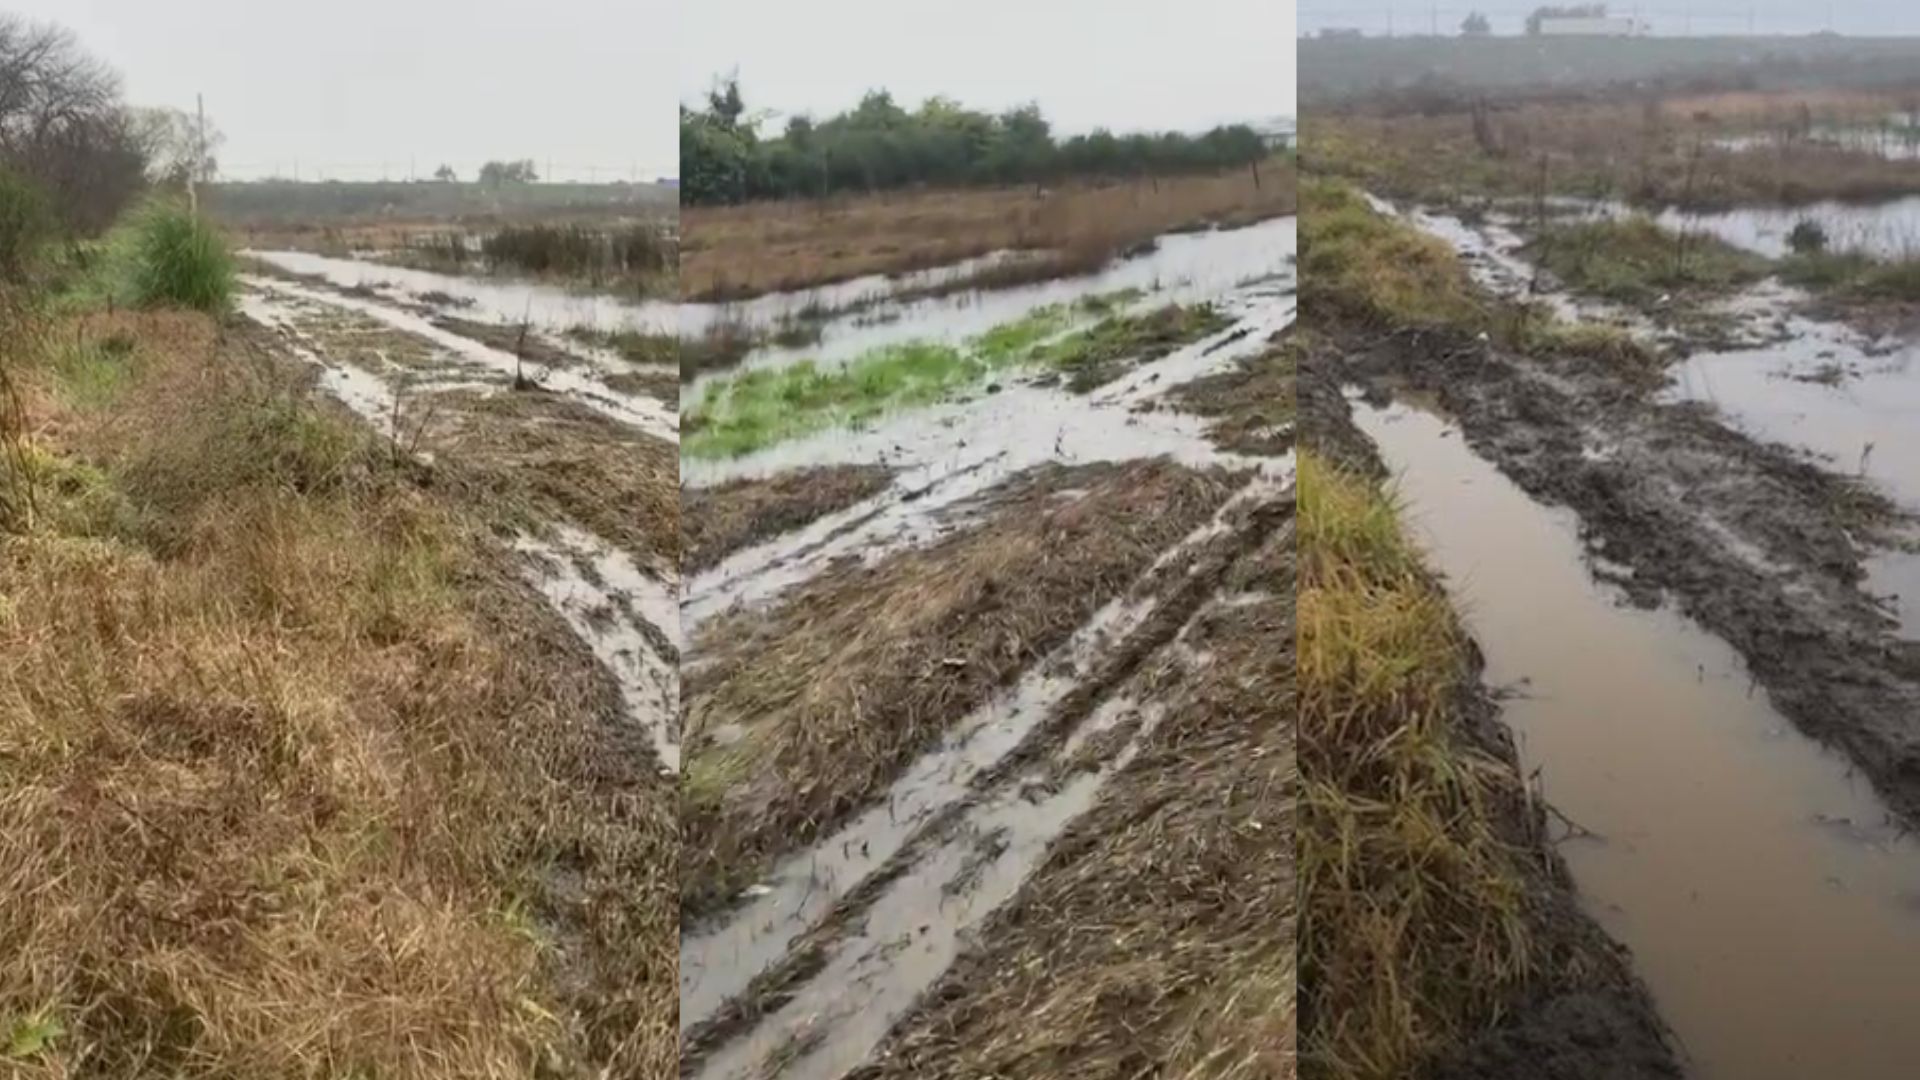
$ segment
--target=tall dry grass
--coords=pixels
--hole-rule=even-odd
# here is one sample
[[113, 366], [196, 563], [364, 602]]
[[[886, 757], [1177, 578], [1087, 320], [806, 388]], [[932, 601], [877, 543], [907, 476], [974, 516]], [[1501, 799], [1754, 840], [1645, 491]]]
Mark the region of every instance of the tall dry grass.
[[88, 365], [48, 363], [32, 371], [28, 403], [58, 512], [0, 541], [0, 1046], [15, 1077], [433, 1077], [674, 1074], [673, 862], [677, 844], [665, 790], [605, 723], [614, 697], [587, 658], [521, 589], [466, 514], [420, 491], [367, 436], [308, 397], [299, 378], [203, 317], [171, 313], [85, 320], [58, 328], [57, 340], [131, 340], [117, 392], [75, 394], [65, 373]]
[[[723, 207], [690, 207], [683, 210], [682, 298], [697, 301], [723, 301], [850, 280], [872, 274], [890, 275], [950, 264], [1003, 249], [1046, 253], [1038, 272], [1047, 277], [1093, 270], [1114, 257], [1167, 231], [1249, 223], [1294, 210], [1294, 179], [1290, 162], [1277, 159], [1263, 164], [1257, 184], [1252, 171], [1118, 183], [1079, 183], [1046, 190], [1027, 186], [989, 189], [925, 191]], [[991, 273], [978, 284], [986, 287], [1030, 281], [1036, 272], [1030, 265], [1008, 281], [1006, 268]]]

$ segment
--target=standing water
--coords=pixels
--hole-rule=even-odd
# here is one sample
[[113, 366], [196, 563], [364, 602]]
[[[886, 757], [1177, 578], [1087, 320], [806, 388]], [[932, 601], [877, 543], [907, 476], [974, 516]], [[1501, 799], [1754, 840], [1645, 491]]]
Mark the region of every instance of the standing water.
[[1469, 448], [1441, 418], [1401, 406], [1379, 411], [1356, 405], [1356, 418], [1398, 475], [1410, 522], [1484, 653], [1488, 681], [1522, 691], [1503, 708], [1529, 774], [1538, 768], [1547, 801], [1594, 837], [1569, 839], [1561, 846], [1585, 905], [1614, 937], [1626, 944], [1696, 1075], [1707, 1080], [1797, 1080], [1814, 1075], [1881, 1080], [1914, 1076], [1920, 1042], [1920, 845], [1905, 837], [1867, 786], [1773, 710], [1732, 649], [1674, 612], [1625, 608], [1589, 577], [1573, 517], [1538, 505]]

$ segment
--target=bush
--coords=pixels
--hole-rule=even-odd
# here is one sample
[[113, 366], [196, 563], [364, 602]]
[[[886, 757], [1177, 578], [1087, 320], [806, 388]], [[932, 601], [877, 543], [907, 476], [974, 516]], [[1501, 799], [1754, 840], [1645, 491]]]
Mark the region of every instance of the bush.
[[215, 313], [228, 309], [235, 290], [234, 263], [218, 230], [176, 202], [157, 198], [139, 209], [130, 222], [119, 255], [126, 260], [126, 285], [131, 303], [145, 307], [180, 307]]
[[1800, 219], [1788, 234], [1787, 241], [1791, 250], [1798, 254], [1816, 254], [1826, 250], [1828, 243], [1828, 237], [1824, 228], [1818, 223], [1810, 219]]
[[34, 263], [42, 245], [52, 234], [53, 220], [49, 205], [39, 189], [27, 181], [5, 171], [0, 171], [0, 282], [18, 282], [24, 279]]

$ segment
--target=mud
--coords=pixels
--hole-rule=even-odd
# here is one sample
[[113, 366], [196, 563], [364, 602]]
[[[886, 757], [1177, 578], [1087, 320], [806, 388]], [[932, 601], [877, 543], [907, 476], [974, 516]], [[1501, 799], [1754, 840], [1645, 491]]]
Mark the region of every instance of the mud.
[[[1206, 518], [1231, 493], [1231, 480], [1158, 461], [1126, 466], [1041, 467], [994, 493], [989, 502], [955, 510], [978, 523], [927, 547], [899, 553], [874, 565], [831, 568], [764, 612], [744, 610], [699, 628], [700, 661], [688, 671], [687, 724], [691, 759], [699, 764], [688, 809], [690, 829], [707, 841], [683, 862], [689, 912], [696, 917], [731, 890], [725, 886], [769, 856], [822, 835], [881, 792], [896, 773], [993, 691], [1059, 644], [1106, 599], [1123, 590], [1163, 549]], [[1061, 549], [1080, 553], [1073, 561], [1049, 557]]]
[[1295, 363], [1290, 346], [1277, 338], [1270, 348], [1255, 356], [1237, 361], [1231, 370], [1195, 379], [1176, 387], [1166, 396], [1175, 407], [1210, 419], [1208, 434], [1216, 445], [1232, 453], [1255, 455], [1280, 455], [1293, 447], [1296, 420]]

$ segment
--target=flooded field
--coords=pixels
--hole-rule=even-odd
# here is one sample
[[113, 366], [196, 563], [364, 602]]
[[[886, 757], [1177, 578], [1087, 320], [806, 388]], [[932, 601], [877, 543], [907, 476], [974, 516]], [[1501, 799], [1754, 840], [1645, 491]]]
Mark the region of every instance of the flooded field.
[[1540, 506], [1472, 451], [1447, 420], [1410, 406], [1360, 407], [1356, 419], [1395, 473], [1407, 513], [1487, 659], [1487, 682], [1505, 692], [1502, 716], [1517, 734], [1523, 764], [1554, 811], [1552, 823], [1584, 904], [1632, 954], [1697, 1077], [1801, 1077], [1813, 1071], [1860, 1077], [1902, 1077], [1920, 1053], [1920, 1036], [1906, 1019], [1920, 1003], [1920, 986], [1909, 975], [1920, 958], [1920, 846], [1844, 760], [1803, 736], [1773, 708], [1736, 652], [1675, 611], [1630, 608], [1615, 587], [1597, 583], [1573, 514]]
[[[960, 277], [977, 267], [978, 260], [894, 279], [868, 279], [804, 292], [767, 295], [739, 305], [683, 304], [680, 328], [682, 338], [695, 338], [721, 318], [743, 318], [749, 325], [764, 327], [810, 309], [833, 312], [857, 302], [857, 310], [821, 322], [818, 342], [797, 346], [768, 345], [749, 353], [741, 362], [742, 368], [776, 368], [807, 359], [827, 367], [880, 346], [912, 340], [954, 342], [985, 331], [1048, 304], [1068, 302], [1087, 296], [1139, 289], [1153, 303], [1186, 303], [1282, 293], [1290, 274], [1289, 258], [1293, 254], [1293, 219], [1279, 218], [1248, 227], [1161, 236], [1151, 251], [1129, 256], [1094, 274], [1015, 287], [899, 301], [892, 298], [933, 281]], [[693, 382], [688, 396], [697, 396], [711, 374]]]
[[[866, 689], [860, 712], [928, 734], [869, 763], [871, 737], [854, 732], [847, 769], [872, 781], [846, 789], [838, 814], [771, 849], [748, 843], [750, 874], [723, 862], [698, 872], [715, 881], [683, 921], [680, 1012], [686, 1076], [835, 1078], [888, 1060], [942, 979], [959, 979], [954, 997], [979, 992], [959, 971], [965, 957], [1002, 939], [995, 916], [1018, 901], [1058, 842], [1132, 785], [1116, 781], [1153, 742], [1170, 702], [1146, 671], [1207, 670], [1208, 655], [1182, 643], [1194, 621], [1223, 610], [1234, 568], [1271, 538], [1291, 500], [1291, 456], [1223, 451], [1207, 417], [1179, 407], [1173, 390], [1261, 363], [1293, 316], [1291, 219], [1241, 229], [1163, 237], [1154, 251], [1087, 278], [900, 304], [881, 299], [824, 326], [818, 346], [753, 353], [745, 369], [774, 371], [808, 359], [825, 369], [881, 346], [915, 342], [965, 343], [1033, 312], [1126, 288], [1141, 291], [1127, 311], [1176, 303], [1212, 305], [1221, 327], [1120, 366], [1095, 388], [1077, 392], [1043, 366], [1012, 366], [936, 401], [907, 404], [738, 455], [682, 459], [689, 491], [741, 492], [812, 472], [858, 467], [885, 486], [848, 485], [844, 494], [778, 518], [803, 523], [745, 538], [688, 579], [681, 615], [687, 636], [686, 769], [720, 838], [757, 835], [754, 819], [806, 794], [781, 791], [760, 811], [738, 793], [764, 790], [748, 771], [763, 745], [788, 745], [767, 723], [791, 724], [826, 688], [768, 693], [780, 666], [814, 655]], [[809, 652], [808, 628], [854, 618], [831, 654]], [[1027, 536], [1038, 527], [1074, 559], [1039, 562]], [[753, 301], [756, 319], [819, 300], [819, 294]], [[932, 667], [902, 687], [885, 667], [924, 662]], [[692, 307], [686, 325], [698, 328], [718, 309]], [[728, 371], [692, 385], [688, 398], [698, 399]], [[847, 785], [846, 778], [799, 778], [806, 787]], [[1290, 442], [1290, 415], [1276, 435]]]

